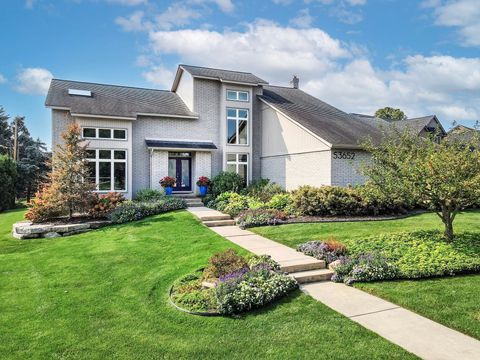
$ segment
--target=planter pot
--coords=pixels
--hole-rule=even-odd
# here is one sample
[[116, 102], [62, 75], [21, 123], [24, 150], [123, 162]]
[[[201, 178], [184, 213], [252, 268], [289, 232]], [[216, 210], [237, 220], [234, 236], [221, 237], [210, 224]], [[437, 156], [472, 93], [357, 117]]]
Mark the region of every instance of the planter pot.
[[203, 186], [199, 186], [200, 196], [204, 197], [205, 196], [206, 196], [208, 188], [206, 187], [208, 186], [201, 185]]
[[167, 195], [171, 195], [173, 191], [173, 188], [169, 186], [170, 187], [165, 187], [165, 194]]

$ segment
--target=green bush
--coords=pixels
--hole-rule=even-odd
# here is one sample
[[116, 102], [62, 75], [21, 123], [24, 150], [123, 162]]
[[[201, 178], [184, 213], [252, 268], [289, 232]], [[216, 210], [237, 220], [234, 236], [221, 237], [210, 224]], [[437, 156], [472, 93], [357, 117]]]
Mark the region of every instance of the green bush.
[[137, 192], [134, 200], [138, 202], [145, 202], [156, 201], [164, 199], [165, 197], [164, 193], [158, 190], [145, 188], [138, 191]]
[[239, 214], [237, 221], [241, 228], [245, 228], [257, 226], [276, 225], [281, 223], [288, 219], [288, 215], [281, 211], [273, 209], [249, 209]]
[[269, 208], [283, 211], [289, 213], [294, 213], [295, 211], [293, 205], [293, 201], [292, 196], [288, 193], [284, 193], [280, 194], [276, 194], [267, 202], [266, 207]]
[[243, 192], [244, 194], [257, 199], [261, 202], [267, 202], [271, 200], [274, 195], [280, 194], [284, 194], [285, 192], [281, 186], [275, 183], [270, 182], [268, 179], [261, 179], [252, 182]]
[[11, 209], [15, 208], [15, 187], [17, 178], [17, 174], [15, 162], [6, 155], [0, 155], [0, 211]]
[[473, 233], [463, 233], [458, 235], [453, 243], [446, 241], [440, 232], [422, 231], [422, 232], [387, 234], [369, 237], [361, 240], [345, 240], [348, 250], [352, 256], [356, 256], [374, 251], [381, 251], [399, 270], [399, 278], [418, 278], [476, 272], [480, 272], [480, 237]]
[[126, 201], [119, 205], [110, 213], [109, 218], [113, 223], [122, 223], [139, 220], [145, 217], [179, 209], [183, 209], [187, 207], [185, 200], [179, 198], [167, 197], [163, 199], [155, 202], [140, 202]]
[[216, 197], [222, 193], [227, 192], [237, 192], [237, 193], [245, 187], [244, 181], [242, 177], [236, 173], [232, 172], [221, 172], [212, 179], [211, 186], [211, 192], [214, 197]]
[[303, 186], [292, 193], [293, 206], [301, 215], [320, 216], [345, 216], [378, 215], [403, 213], [413, 208], [412, 204], [408, 203], [401, 199], [391, 199], [380, 196], [373, 189], [366, 187], [360, 187], [350, 188], [334, 186], [325, 186], [319, 187]]
[[218, 310], [217, 302], [215, 294], [215, 289], [202, 287], [201, 282], [201, 274], [193, 273], [183, 277], [173, 285], [171, 297], [174, 303], [186, 310], [197, 312], [217, 312]]
[[215, 208], [219, 211], [225, 212], [226, 213], [235, 218], [239, 213], [248, 208], [248, 200], [249, 200], [247, 196], [241, 195], [235, 192], [224, 192], [217, 197], [215, 201]]

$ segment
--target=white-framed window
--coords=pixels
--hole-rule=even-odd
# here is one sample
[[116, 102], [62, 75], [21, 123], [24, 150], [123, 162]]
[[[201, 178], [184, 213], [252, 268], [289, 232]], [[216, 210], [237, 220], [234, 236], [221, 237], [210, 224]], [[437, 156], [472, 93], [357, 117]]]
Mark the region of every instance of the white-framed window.
[[107, 128], [83, 127], [82, 130], [82, 137], [88, 139], [104, 139], [123, 140], [127, 140], [127, 129]]
[[229, 172], [234, 172], [240, 175], [244, 180], [245, 184], [249, 183], [248, 182], [248, 154], [244, 153], [227, 153], [227, 165], [226, 170]]
[[227, 143], [233, 145], [248, 145], [248, 127], [249, 111], [248, 109], [232, 108], [227, 108]]
[[234, 101], [241, 101], [248, 102], [249, 100], [249, 93], [248, 91], [228, 90], [227, 91], [227, 100]]
[[95, 184], [98, 192], [107, 192], [112, 191], [123, 192], [127, 192], [127, 151], [122, 149], [87, 149], [87, 155], [88, 165], [90, 169], [90, 174], [88, 181]]

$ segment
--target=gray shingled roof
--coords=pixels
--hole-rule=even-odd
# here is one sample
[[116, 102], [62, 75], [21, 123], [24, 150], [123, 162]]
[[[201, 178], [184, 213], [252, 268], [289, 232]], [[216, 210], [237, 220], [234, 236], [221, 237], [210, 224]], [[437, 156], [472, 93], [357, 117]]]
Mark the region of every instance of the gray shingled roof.
[[247, 72], [234, 71], [219, 69], [187, 65], [181, 64], [179, 67], [190, 73], [193, 77], [202, 77], [209, 78], [220, 81], [227, 81], [244, 83], [253, 84], [269, 84], [266, 81], [258, 77], [251, 73]]
[[218, 149], [213, 142], [186, 141], [167, 140], [155, 139], [145, 139], [146, 145], [153, 148], [168, 148], [191, 149]]
[[449, 131], [447, 135], [447, 139], [452, 139], [462, 141], [471, 141], [474, 136], [480, 136], [480, 130], [478, 130], [462, 125], [457, 125]]
[[[192, 117], [197, 115], [192, 113], [177, 94], [169, 91], [111, 85], [54, 79], [53, 79], [50, 85], [46, 100], [45, 105], [51, 107], [62, 107], [69, 108], [72, 113], [106, 116], [115, 116], [136, 118], [138, 113], [155, 114]], [[68, 94], [68, 89], [87, 90], [92, 91], [92, 97], [78, 96]]]
[[378, 142], [382, 136], [381, 126], [389, 124], [382, 120], [370, 118], [366, 119], [346, 113], [298, 89], [284, 87], [264, 86], [263, 95], [258, 97], [263, 100], [323, 139], [334, 146], [358, 147], [364, 139], [371, 138], [374, 142]]

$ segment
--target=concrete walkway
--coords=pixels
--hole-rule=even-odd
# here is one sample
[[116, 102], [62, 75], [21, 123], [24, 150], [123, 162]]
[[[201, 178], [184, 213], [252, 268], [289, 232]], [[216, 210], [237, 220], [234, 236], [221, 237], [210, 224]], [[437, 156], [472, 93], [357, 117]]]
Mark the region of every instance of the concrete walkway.
[[[302, 291], [336, 311], [423, 359], [440, 360], [480, 360], [480, 341], [444, 326], [390, 302], [384, 300], [352, 287], [327, 281], [301, 285]], [[232, 242], [256, 254], [267, 254], [282, 265], [283, 270], [285, 266], [310, 262], [313, 258], [302, 254], [289, 247], [265, 238], [247, 230], [243, 230], [236, 226], [210, 227], [215, 232]], [[203, 212], [213, 215], [212, 210], [205, 208], [187, 208], [191, 213], [198, 217]], [[216, 211], [216, 215], [222, 213]]]

